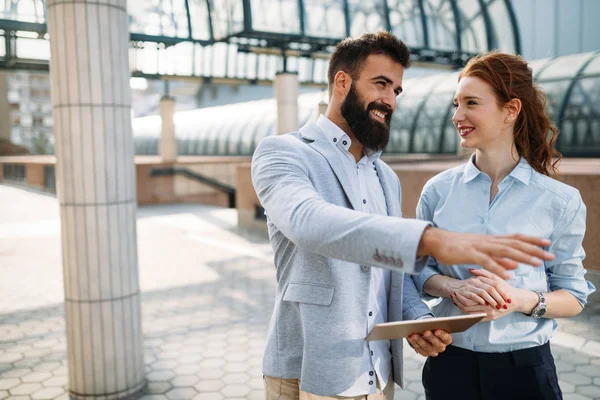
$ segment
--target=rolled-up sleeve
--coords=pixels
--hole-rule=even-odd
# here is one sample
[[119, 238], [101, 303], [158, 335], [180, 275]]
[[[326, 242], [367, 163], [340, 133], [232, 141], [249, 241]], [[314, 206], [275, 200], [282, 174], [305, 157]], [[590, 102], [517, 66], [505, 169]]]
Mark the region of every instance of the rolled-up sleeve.
[[582, 244], [586, 227], [586, 208], [578, 192], [571, 197], [550, 238], [551, 244], [548, 250], [555, 255], [555, 259], [546, 263], [546, 269], [549, 291], [564, 289], [573, 295], [583, 307], [586, 303], [588, 295], [595, 291], [595, 286], [585, 279], [585, 271], [582, 262], [585, 257], [585, 253]]
[[[431, 277], [442, 273], [438, 269], [437, 261], [432, 257], [427, 257], [426, 264], [423, 270], [417, 275], [413, 275], [412, 278], [419, 293], [423, 298], [428, 299], [434, 298], [426, 293], [423, 289], [425, 282]], [[433, 186], [426, 184], [421, 194], [421, 196], [417, 205], [416, 216], [417, 219], [430, 222], [435, 226], [433, 223], [433, 209], [431, 205], [431, 200], [432, 194], [430, 193], [434, 190]]]

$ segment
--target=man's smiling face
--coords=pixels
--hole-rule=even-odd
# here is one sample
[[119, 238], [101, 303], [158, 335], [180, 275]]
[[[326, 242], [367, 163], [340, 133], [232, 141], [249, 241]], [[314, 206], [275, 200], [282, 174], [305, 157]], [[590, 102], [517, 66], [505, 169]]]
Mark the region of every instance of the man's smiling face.
[[387, 144], [389, 140], [391, 118], [396, 106], [396, 97], [403, 91], [401, 86], [404, 70], [403, 66], [385, 55], [376, 54], [368, 56], [357, 80], [352, 81], [351, 87], [342, 104], [341, 113], [348, 123], [356, 139], [365, 147], [375, 151], [382, 150]]

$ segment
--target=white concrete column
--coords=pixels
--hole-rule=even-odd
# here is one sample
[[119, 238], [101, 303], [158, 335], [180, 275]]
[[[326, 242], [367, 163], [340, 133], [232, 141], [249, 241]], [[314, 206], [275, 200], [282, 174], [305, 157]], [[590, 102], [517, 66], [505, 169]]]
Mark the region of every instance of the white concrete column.
[[8, 91], [7, 72], [3, 71], [0, 71], [0, 140], [4, 140], [11, 141], [11, 129], [10, 108], [8, 100]]
[[160, 155], [163, 162], [175, 162], [177, 154], [177, 146], [175, 134], [174, 116], [175, 110], [175, 98], [168, 96], [163, 96], [160, 100], [159, 106], [162, 125], [161, 126], [160, 149]]
[[61, 217], [61, 236], [65, 297], [65, 309], [70, 397], [77, 399], [97, 398], [118, 399], [137, 393], [145, 384], [136, 235], [136, 192], [132, 130], [131, 126], [128, 51], [129, 34], [126, 0], [105, 1], [101, 0], [48, 0], [47, 6], [51, 53], [50, 66], [56, 157], [56, 178]]
[[294, 72], [278, 72], [275, 77], [274, 86], [275, 96], [277, 104], [278, 126], [278, 134], [285, 134], [299, 129], [298, 114], [298, 101], [299, 87], [298, 74]]

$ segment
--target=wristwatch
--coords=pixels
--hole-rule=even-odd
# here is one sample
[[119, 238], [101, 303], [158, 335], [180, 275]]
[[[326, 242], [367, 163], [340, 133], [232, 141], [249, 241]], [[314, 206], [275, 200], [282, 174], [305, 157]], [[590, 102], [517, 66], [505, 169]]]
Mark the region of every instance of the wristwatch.
[[539, 300], [537, 304], [531, 312], [530, 314], [525, 314], [534, 318], [542, 318], [546, 311], [547, 307], [544, 295], [542, 292], [534, 292], [538, 295], [539, 299]]

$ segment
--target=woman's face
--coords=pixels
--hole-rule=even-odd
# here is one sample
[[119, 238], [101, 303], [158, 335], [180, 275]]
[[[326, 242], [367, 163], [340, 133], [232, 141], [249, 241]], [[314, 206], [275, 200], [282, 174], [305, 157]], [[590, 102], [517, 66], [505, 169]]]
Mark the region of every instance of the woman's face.
[[454, 101], [455, 111], [452, 120], [457, 129], [461, 139], [460, 145], [465, 148], [472, 148], [480, 150], [490, 150], [504, 147], [508, 144], [511, 145], [513, 140], [511, 127], [508, 110], [499, 105], [490, 85], [476, 77], [468, 76], [462, 78], [459, 82]]

